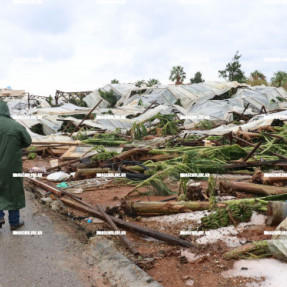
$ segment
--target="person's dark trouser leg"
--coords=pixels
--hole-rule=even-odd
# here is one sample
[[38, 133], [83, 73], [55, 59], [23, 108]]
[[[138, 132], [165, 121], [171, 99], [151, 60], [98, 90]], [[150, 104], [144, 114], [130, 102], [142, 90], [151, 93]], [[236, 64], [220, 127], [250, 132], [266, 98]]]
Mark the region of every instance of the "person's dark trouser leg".
[[19, 224], [20, 213], [19, 210], [9, 210], [9, 220], [10, 226], [15, 226]]
[[4, 219], [5, 214], [3, 210], [0, 210], [0, 222], [3, 218]]
[[3, 210], [0, 210], [0, 228], [2, 228], [2, 226], [5, 222], [4, 215], [5, 217], [5, 214]]

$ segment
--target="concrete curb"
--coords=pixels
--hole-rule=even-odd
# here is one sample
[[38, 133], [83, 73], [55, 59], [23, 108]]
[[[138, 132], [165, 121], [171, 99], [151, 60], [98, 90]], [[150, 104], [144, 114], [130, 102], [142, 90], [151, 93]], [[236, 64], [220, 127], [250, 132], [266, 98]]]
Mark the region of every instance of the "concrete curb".
[[101, 272], [105, 273], [105, 275], [109, 280], [113, 287], [161, 287], [163, 286], [152, 278], [145, 272], [118, 251], [115, 247], [113, 242], [107, 240], [103, 240], [94, 237], [90, 239], [89, 254], [95, 260], [96, 264]]

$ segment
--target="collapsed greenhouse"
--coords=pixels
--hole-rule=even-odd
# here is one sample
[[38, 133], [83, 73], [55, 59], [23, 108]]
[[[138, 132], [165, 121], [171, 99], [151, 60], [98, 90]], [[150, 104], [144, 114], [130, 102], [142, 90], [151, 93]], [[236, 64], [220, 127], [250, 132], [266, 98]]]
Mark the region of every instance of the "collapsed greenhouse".
[[153, 87], [137, 87], [132, 84], [110, 84], [98, 90], [86, 92], [58, 93], [56, 98], [45, 99], [41, 97], [30, 99], [25, 95], [15, 98], [8, 94], [1, 99], [8, 103], [12, 117], [26, 128], [33, 140], [32, 146], [23, 151], [24, 172], [37, 174], [32, 178], [25, 178], [26, 189], [34, 192], [42, 201], [56, 211], [72, 218], [92, 236], [96, 235], [97, 230], [127, 230], [124, 241], [116, 241], [117, 246], [127, 257], [164, 286], [183, 286], [201, 283], [205, 280], [228, 286], [263, 280], [260, 276], [244, 276], [242, 270], [260, 262], [269, 265], [287, 264], [286, 224], [287, 196], [287, 93], [284, 89], [267, 86], [257, 86], [253, 87], [235, 82], [207, 82], [189, 85], [160, 85]]

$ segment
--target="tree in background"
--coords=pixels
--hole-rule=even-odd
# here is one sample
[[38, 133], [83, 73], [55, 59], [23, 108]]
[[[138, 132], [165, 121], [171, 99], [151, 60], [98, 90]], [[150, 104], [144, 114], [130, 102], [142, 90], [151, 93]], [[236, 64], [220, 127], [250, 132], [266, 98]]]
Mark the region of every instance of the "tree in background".
[[271, 82], [272, 86], [279, 87], [284, 87], [287, 91], [287, 73], [283, 71], [279, 71], [275, 73], [274, 74], [272, 78], [271, 77]]
[[174, 66], [171, 71], [170, 75], [169, 80], [173, 81], [177, 85], [183, 84], [183, 82], [186, 77], [186, 73], [184, 71], [182, 66]]
[[150, 87], [161, 84], [160, 81], [154, 78], [153, 78], [147, 81], [147, 87]]
[[241, 69], [241, 65], [239, 61], [242, 55], [240, 55], [238, 50], [232, 59], [226, 66], [225, 70], [219, 70], [219, 77], [221, 77], [229, 81], [236, 81], [240, 83], [242, 83], [246, 82], [247, 79], [246, 78], [243, 71]]
[[202, 78], [202, 73], [200, 72], [196, 72], [193, 79], [192, 77], [190, 80], [191, 85], [192, 84], [204, 82], [204, 80]]
[[264, 74], [257, 70], [255, 70], [255, 71], [251, 73], [249, 78], [247, 82], [247, 84], [252, 85], [250, 86], [264, 85], [268, 85], [267, 81], [266, 80], [266, 76]]
[[113, 79], [112, 81], [111, 79], [111, 84], [119, 84], [119, 80], [115, 79]]
[[264, 74], [257, 70], [256, 70], [250, 74], [251, 80], [255, 81], [258, 80], [266, 80], [266, 76]]
[[135, 86], [138, 87], [140, 87], [144, 84], [146, 84], [145, 80], [140, 80], [136, 82], [135, 81]]

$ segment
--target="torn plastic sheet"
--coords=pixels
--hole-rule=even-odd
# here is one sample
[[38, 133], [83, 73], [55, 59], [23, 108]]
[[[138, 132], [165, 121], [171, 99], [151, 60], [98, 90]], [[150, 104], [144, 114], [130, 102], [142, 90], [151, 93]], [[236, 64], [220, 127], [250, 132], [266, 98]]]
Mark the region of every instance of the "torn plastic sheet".
[[[25, 127], [25, 128], [30, 130], [33, 126], [40, 124], [44, 125], [43, 126], [43, 131], [45, 135], [48, 135], [53, 134], [60, 130], [62, 122], [58, 121], [59, 117], [57, 116], [42, 117], [37, 119], [38, 118], [32, 119], [18, 119], [17, 117], [18, 115], [13, 114], [13, 116], [16, 116], [16, 119], [15, 120]], [[37, 117], [34, 115], [30, 115], [35, 117]]]
[[[126, 130], [124, 131], [130, 130], [133, 124], [133, 120], [129, 119], [97, 119], [93, 120], [85, 120], [82, 125], [86, 125], [92, 127], [98, 128], [103, 130], [114, 131], [117, 129]], [[76, 119], [72, 117], [68, 117], [64, 119], [67, 120], [74, 122], [72, 123], [76, 125], [77, 125], [83, 120]]]
[[187, 119], [184, 123], [185, 126], [193, 122], [197, 123], [203, 120], [203, 119], [207, 119], [214, 122], [216, 124], [221, 124], [232, 121], [233, 120], [233, 116], [232, 111], [240, 112], [244, 112], [243, 111], [244, 108], [236, 106], [232, 106], [226, 101], [221, 100], [223, 101], [210, 101], [203, 103], [200, 105], [196, 105], [192, 107], [188, 114], [194, 116], [195, 118], [191, 120]]
[[[260, 111], [263, 105], [267, 111], [271, 111], [276, 109], [280, 106], [279, 105], [281, 102], [280, 98], [287, 98], [287, 94], [285, 93], [279, 92], [281, 91], [274, 87], [269, 87], [263, 86], [265, 87], [257, 87], [248, 89], [238, 90], [236, 94], [232, 97], [235, 98], [239, 98], [243, 100], [242, 103], [243, 101], [244, 106], [248, 106], [246, 105], [249, 104], [249, 108], [252, 108], [252, 112], [255, 113], [261, 112]], [[285, 106], [287, 107], [286, 103]]]
[[[29, 104], [28, 103], [28, 98], [29, 97], [25, 96], [20, 99], [12, 99], [7, 101], [7, 105], [8, 105], [10, 111], [13, 110], [19, 110], [28, 109]], [[35, 106], [38, 104], [38, 100], [34, 99], [30, 99], [30, 107], [34, 107]]]
[[61, 121], [58, 121], [59, 117], [57, 116], [51, 116], [47, 117], [43, 117], [43, 118], [39, 120], [42, 123], [43, 127], [43, 131], [45, 135], [48, 135], [53, 134], [60, 130], [62, 123]]
[[236, 82], [228, 82], [209, 81], [205, 82], [189, 85], [169, 86], [169, 90], [175, 95], [175, 97], [181, 101], [182, 106], [188, 109], [195, 103], [199, 101], [200, 99], [205, 100], [211, 99], [216, 96], [219, 96], [227, 92], [232, 88], [236, 88], [243, 85]]
[[94, 108], [101, 100], [103, 101], [99, 104], [98, 108], [107, 108], [110, 104], [100, 96], [98, 91], [94, 91], [86, 96], [83, 100], [87, 105], [90, 108]]
[[146, 92], [143, 94], [136, 94], [132, 96], [127, 96], [119, 101], [121, 104], [126, 105], [130, 103], [136, 99], [141, 98], [143, 102], [151, 102], [155, 101], [159, 104], [170, 105], [175, 104], [179, 100], [184, 108], [189, 108], [196, 102], [200, 99], [206, 99], [204, 100], [212, 99], [214, 96], [221, 95], [229, 91], [230, 89], [235, 88], [242, 86], [247, 86], [247, 85], [236, 83], [238, 82], [229, 82], [209, 81], [201, 83], [186, 85], [177, 85], [171, 86], [163, 85], [151, 88], [146, 88]]
[[106, 109], [101, 109], [100, 111], [102, 116], [105, 112], [111, 111], [113, 115], [126, 116], [124, 117], [133, 116], [143, 113], [141, 112], [144, 112], [145, 108], [141, 106], [133, 105], [135, 106], [129, 105], [128, 106], [124, 106], [116, 108]]
[[47, 142], [54, 142], [69, 143], [73, 142], [74, 143], [76, 142], [81, 143], [81, 141], [76, 141], [71, 138], [72, 137], [62, 135], [58, 133], [49, 135], [47, 136], [39, 135], [34, 133], [29, 130], [28, 131], [28, 132], [32, 138], [33, 142], [43, 142], [43, 144]]
[[156, 107], [148, 110], [146, 112], [139, 116], [134, 118], [133, 121], [138, 122], [142, 122], [149, 119], [150, 118], [154, 116], [159, 113], [162, 114], [171, 114], [172, 112], [172, 107], [171, 107], [164, 105], [160, 105]]
[[87, 114], [92, 110], [89, 108], [85, 108], [74, 105], [70, 103], [68, 103], [59, 107], [55, 107], [45, 108], [38, 109], [37, 114], [42, 115], [46, 114], [49, 115], [70, 115], [83, 114]]
[[41, 124], [41, 121], [37, 119], [15, 119], [16, 121], [22, 125], [27, 129], [29, 129], [34, 126], [38, 124]]
[[242, 113], [244, 110], [246, 114], [252, 115], [260, 112], [263, 105], [267, 111], [272, 111], [281, 108], [287, 108], [287, 93], [279, 88], [262, 86], [263, 87], [251, 87], [247, 89], [238, 89], [236, 94], [231, 97], [231, 98], [223, 100], [213, 100], [205, 98], [199, 99], [188, 111], [188, 115], [192, 115], [195, 119], [185, 121], [184, 125], [189, 128], [195, 127], [190, 123], [197, 123], [201, 121], [202, 117], [207, 117], [216, 124], [222, 124], [233, 120], [233, 116], [232, 112]]
[[115, 131], [117, 129], [125, 130], [126, 131], [131, 129], [133, 124], [133, 120], [127, 119], [123, 119], [119, 120], [115, 119], [101, 119], [97, 120], [97, 127], [107, 130], [111, 131]]
[[[67, 160], [68, 159], [74, 159], [84, 157], [82, 156], [88, 157], [99, 153], [95, 150], [93, 146], [73, 146], [61, 156], [61, 159]], [[123, 149], [123, 147], [104, 147], [106, 151], [110, 152], [114, 152], [121, 153]]]
[[[243, 131], [251, 131], [256, 130], [261, 127], [271, 125], [275, 118], [276, 119], [277, 119], [287, 122], [287, 111], [282, 111], [277, 113], [257, 115], [251, 119], [248, 123], [240, 125], [231, 124], [227, 125], [222, 125], [216, 128], [210, 130], [198, 131], [189, 131], [187, 132], [191, 134], [195, 134], [214, 135], [223, 135], [228, 133], [231, 132], [235, 133], [240, 129]], [[185, 128], [188, 129], [187, 125]], [[187, 131], [186, 131], [182, 133], [186, 133]]]
[[112, 90], [116, 96], [123, 97], [121, 96], [129, 95], [133, 89], [139, 89], [133, 84], [108, 84], [102, 88], [102, 90], [107, 91], [108, 91]]

